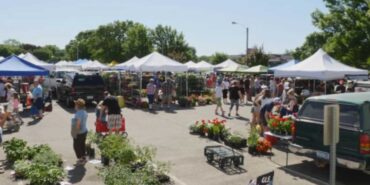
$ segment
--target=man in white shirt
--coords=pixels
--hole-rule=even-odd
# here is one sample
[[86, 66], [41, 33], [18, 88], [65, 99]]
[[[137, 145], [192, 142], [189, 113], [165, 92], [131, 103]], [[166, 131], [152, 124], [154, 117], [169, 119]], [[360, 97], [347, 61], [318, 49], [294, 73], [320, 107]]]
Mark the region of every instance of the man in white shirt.
[[227, 103], [228, 93], [229, 88], [230, 84], [228, 80], [229, 79], [225, 77], [222, 83], [222, 87], [223, 99], [223, 103], [225, 104]]

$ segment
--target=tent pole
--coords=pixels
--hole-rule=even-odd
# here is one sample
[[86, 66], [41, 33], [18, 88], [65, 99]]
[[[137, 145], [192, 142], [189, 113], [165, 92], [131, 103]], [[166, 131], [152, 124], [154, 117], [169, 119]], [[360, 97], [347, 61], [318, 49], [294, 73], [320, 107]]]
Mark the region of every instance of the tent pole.
[[189, 92], [188, 87], [188, 72], [186, 72], [186, 95], [188, 98], [188, 90]]
[[327, 81], [324, 81], [325, 85], [325, 96], [327, 93]]
[[118, 71], [118, 82], [119, 80], [118, 89], [119, 87], [118, 92], [120, 96], [122, 95], [121, 90], [121, 71]]

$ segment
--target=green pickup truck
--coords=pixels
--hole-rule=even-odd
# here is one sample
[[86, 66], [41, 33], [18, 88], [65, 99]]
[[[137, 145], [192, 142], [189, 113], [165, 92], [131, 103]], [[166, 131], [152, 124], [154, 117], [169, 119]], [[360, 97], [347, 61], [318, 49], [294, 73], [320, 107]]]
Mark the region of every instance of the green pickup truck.
[[340, 104], [340, 125], [339, 142], [337, 145], [337, 162], [339, 165], [353, 169], [357, 169], [366, 172], [370, 172], [370, 92], [365, 92], [363, 93], [351, 93], [330, 95], [311, 97], [306, 100], [299, 111], [296, 121], [296, 133], [293, 144], [303, 151], [311, 151], [316, 160], [317, 164], [323, 165], [327, 164], [329, 157], [329, 146], [323, 146], [323, 128], [324, 106], [330, 104]]

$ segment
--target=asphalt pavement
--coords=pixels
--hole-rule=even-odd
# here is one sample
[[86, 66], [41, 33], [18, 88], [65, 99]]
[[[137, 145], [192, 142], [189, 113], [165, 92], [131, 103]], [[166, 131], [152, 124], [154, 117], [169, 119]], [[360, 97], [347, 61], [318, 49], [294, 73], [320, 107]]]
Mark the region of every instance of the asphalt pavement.
[[[141, 146], [154, 146], [157, 150], [157, 160], [167, 162], [171, 165], [170, 175], [176, 185], [246, 185], [252, 179], [271, 171], [275, 171], [274, 184], [279, 185], [298, 185], [323, 184], [329, 180], [329, 168], [316, 168], [311, 158], [290, 153], [288, 157], [288, 165], [286, 166], [286, 155], [284, 147], [273, 148], [273, 156], [251, 156], [246, 149], [238, 151], [245, 157], [244, 164], [241, 168], [224, 171], [206, 162], [203, 152], [205, 146], [221, 144], [205, 138], [189, 134], [188, 127], [197, 120], [212, 119], [219, 116], [214, 115], [214, 105], [183, 109], [173, 107], [172, 111], [162, 110], [151, 112], [139, 109], [124, 108], [123, 113], [126, 120], [126, 128], [131, 142]], [[44, 119], [39, 122], [31, 122], [30, 118], [25, 118], [25, 123], [19, 132], [5, 135], [5, 140], [15, 137], [24, 139], [30, 144], [49, 144], [56, 152], [62, 156], [66, 170], [69, 175], [65, 180], [74, 184], [85, 185], [103, 185], [102, 179], [98, 175], [97, 164], [87, 163], [84, 167], [74, 168], [73, 164], [77, 161], [73, 151], [70, 133], [70, 122], [74, 111], [54, 102], [53, 105], [54, 111], [46, 114]], [[242, 106], [239, 113], [242, 117], [235, 117], [233, 112], [231, 118], [221, 118], [227, 120], [226, 124], [233, 131], [247, 137], [249, 130], [250, 106]], [[338, 184], [353, 185], [370, 184], [370, 176], [358, 171], [338, 168], [337, 173]], [[7, 170], [4, 174], [0, 174], [0, 185], [26, 184], [26, 182], [20, 181], [14, 182], [10, 175], [11, 171]], [[88, 122], [89, 129], [94, 129], [94, 107], [88, 108], [89, 115]], [[1, 149], [0, 149], [0, 160], [6, 159]], [[228, 108], [227, 104], [224, 108]]]

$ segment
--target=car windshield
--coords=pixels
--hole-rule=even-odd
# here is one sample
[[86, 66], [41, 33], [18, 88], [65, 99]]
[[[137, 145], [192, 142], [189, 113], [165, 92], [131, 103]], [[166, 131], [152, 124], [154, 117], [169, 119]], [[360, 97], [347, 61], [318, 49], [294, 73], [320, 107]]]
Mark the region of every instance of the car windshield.
[[74, 86], [89, 86], [104, 85], [103, 79], [100, 76], [96, 75], [76, 75], [73, 82]]
[[[306, 103], [305, 103], [300, 112], [299, 113], [299, 117], [309, 119], [320, 121], [323, 121], [324, 115], [324, 106], [329, 104], [331, 103], [317, 102], [311, 101]], [[360, 119], [359, 108], [357, 105], [341, 104], [340, 105], [340, 124], [359, 125], [359, 124]]]

